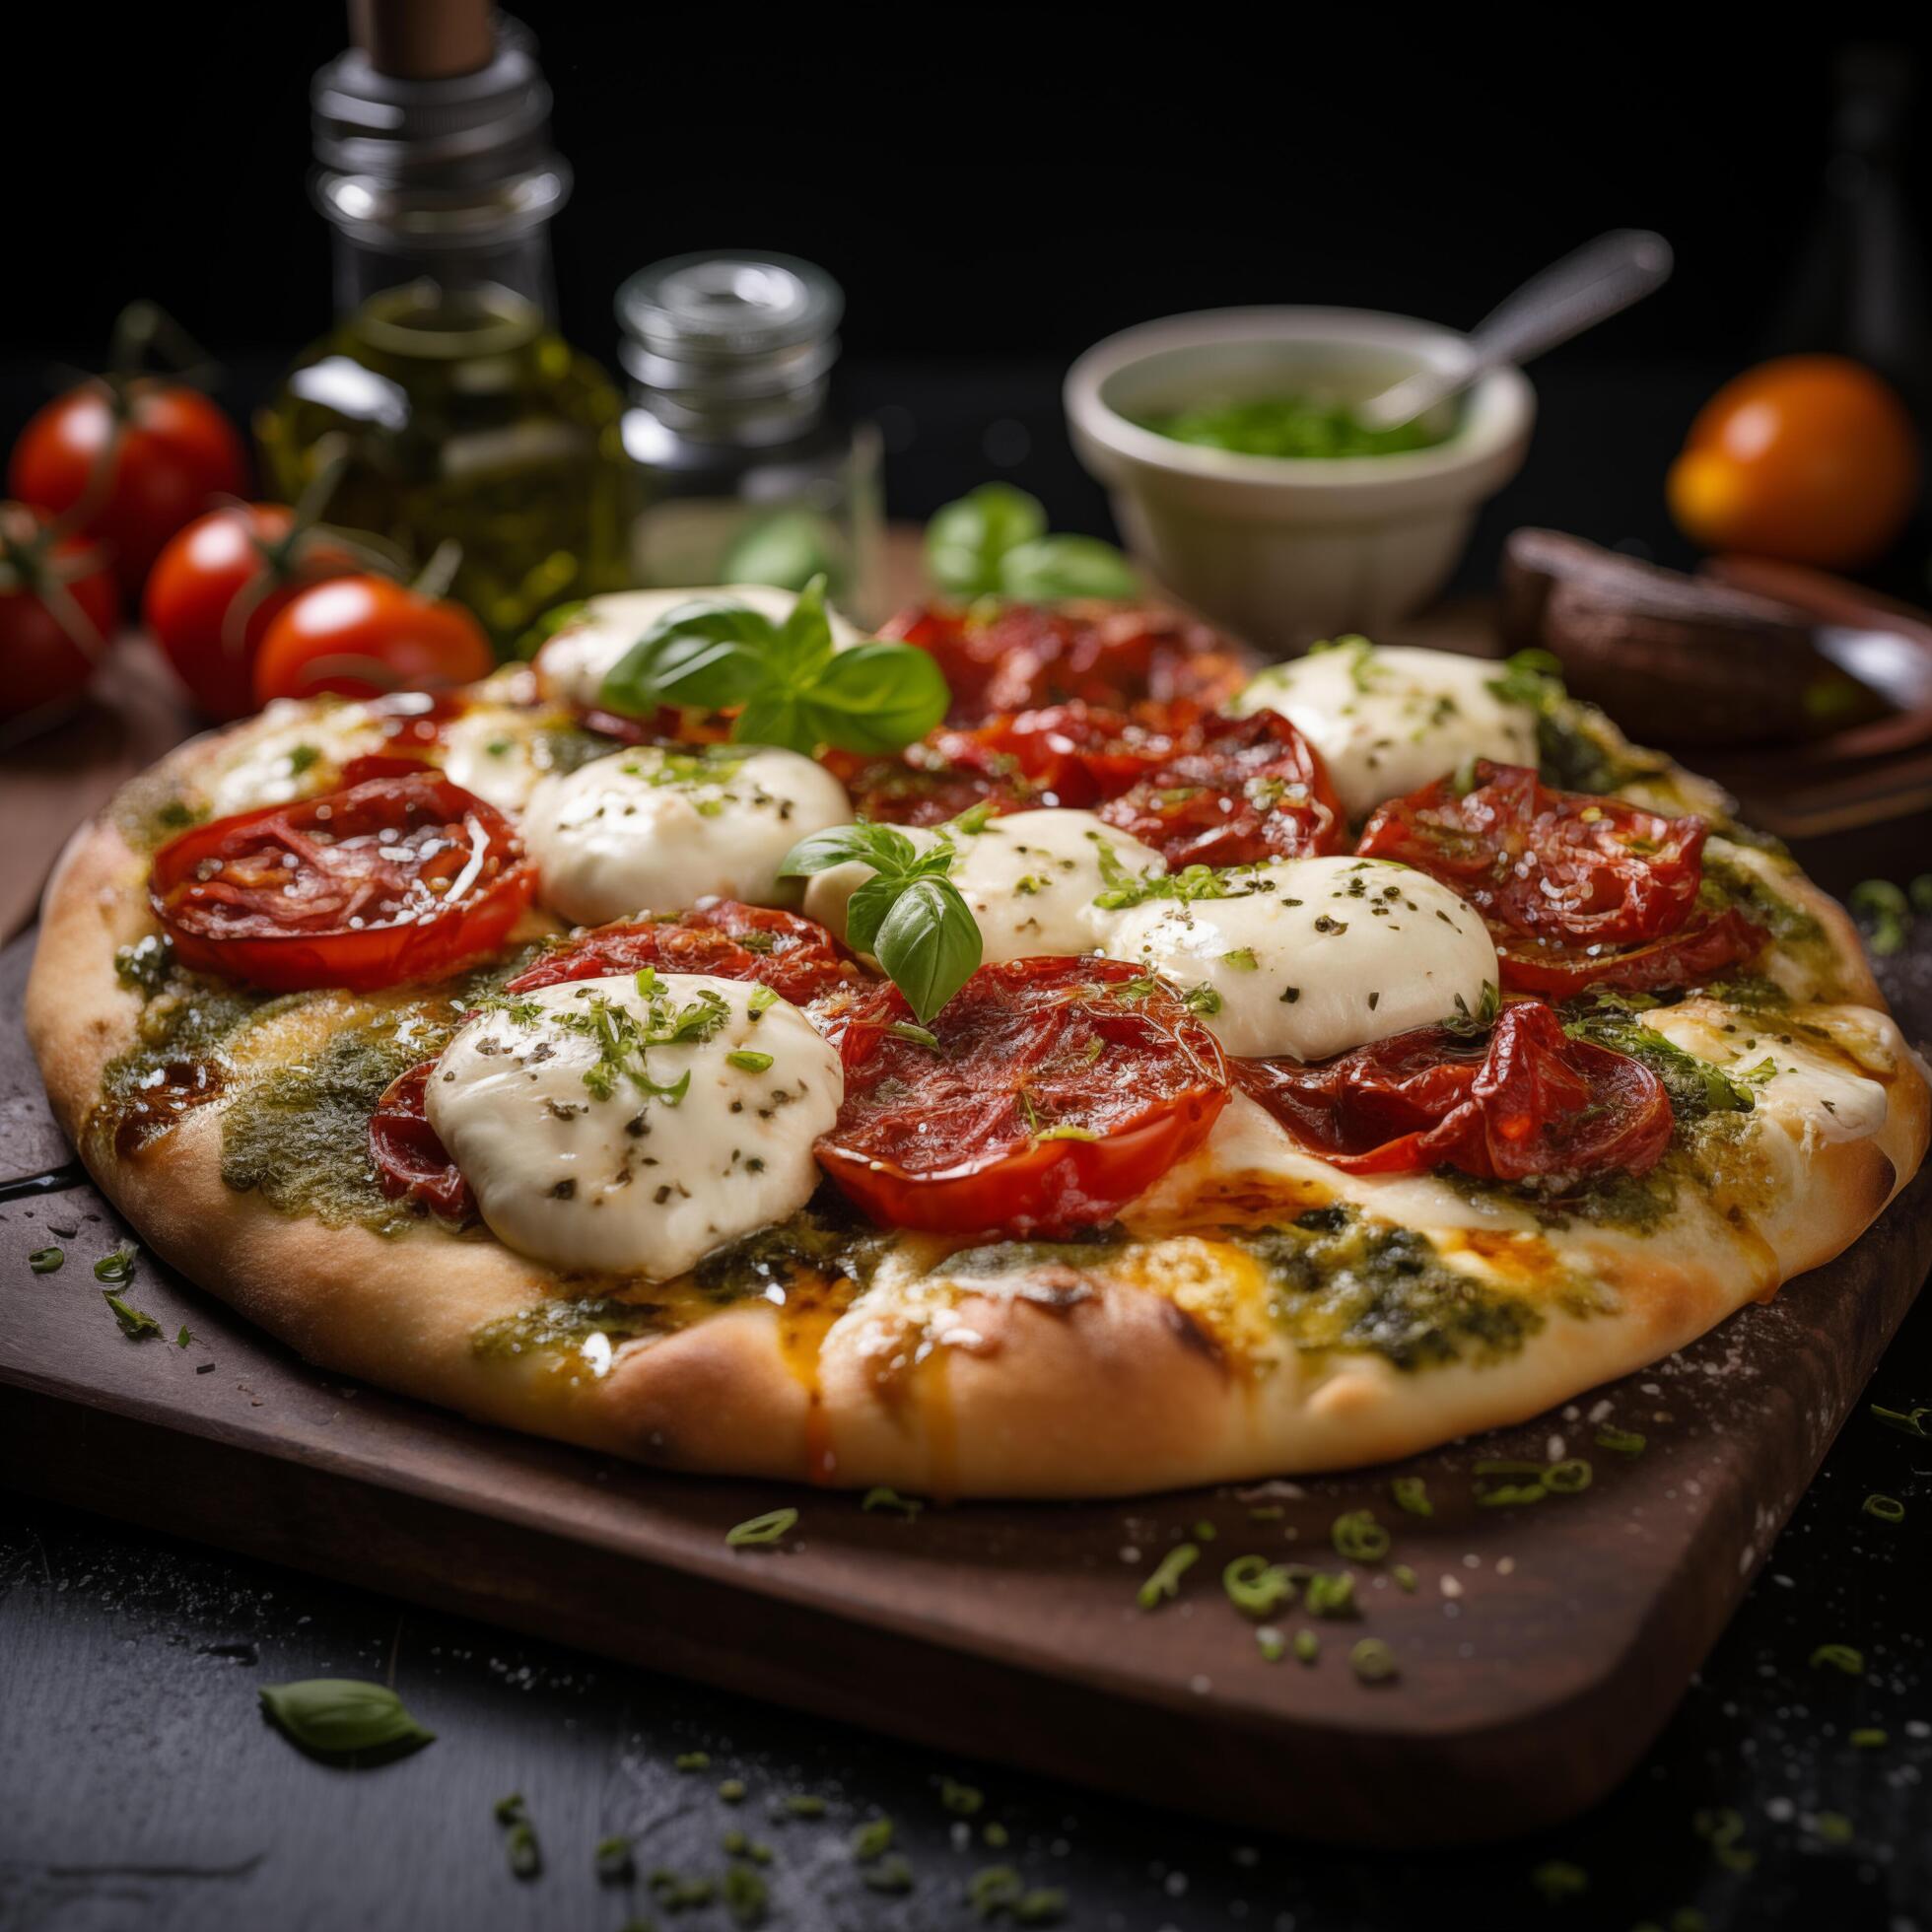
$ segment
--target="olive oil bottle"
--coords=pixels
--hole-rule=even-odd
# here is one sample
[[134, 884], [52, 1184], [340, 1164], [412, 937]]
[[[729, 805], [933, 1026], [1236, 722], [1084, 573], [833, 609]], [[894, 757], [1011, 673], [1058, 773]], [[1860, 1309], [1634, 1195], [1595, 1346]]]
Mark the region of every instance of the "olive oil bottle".
[[628, 583], [626, 550], [636, 477], [622, 447], [620, 395], [598, 365], [561, 339], [552, 326], [548, 223], [569, 195], [570, 169], [548, 144], [549, 97], [528, 34], [480, 0], [364, 0], [351, 10], [358, 44], [315, 76], [315, 201], [332, 226], [337, 326], [300, 357], [255, 423], [268, 478], [291, 501], [323, 461], [339, 455], [344, 467], [329, 500], [329, 520], [388, 537], [420, 562], [452, 537], [462, 548], [453, 587], [507, 650], [545, 608]]

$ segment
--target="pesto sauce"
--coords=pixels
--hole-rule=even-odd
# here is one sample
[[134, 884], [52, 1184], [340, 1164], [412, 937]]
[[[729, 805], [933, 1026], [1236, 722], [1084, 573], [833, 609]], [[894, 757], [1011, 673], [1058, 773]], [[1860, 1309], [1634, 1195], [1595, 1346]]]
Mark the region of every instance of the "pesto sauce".
[[1129, 1238], [1127, 1230], [1116, 1223], [1090, 1230], [1078, 1241], [1007, 1240], [961, 1249], [948, 1257], [942, 1266], [945, 1276], [966, 1279], [990, 1279], [1047, 1267], [1101, 1268]]
[[1646, 752], [1628, 744], [1606, 719], [1592, 708], [1559, 696], [1545, 703], [1538, 711], [1539, 775], [1545, 784], [1558, 790], [1604, 794], [1640, 780], [1669, 774], [1670, 764], [1658, 754]]
[[1489, 1362], [1513, 1354], [1544, 1326], [1545, 1315], [1527, 1299], [1445, 1264], [1427, 1236], [1404, 1227], [1370, 1221], [1352, 1207], [1337, 1205], [1311, 1210], [1284, 1227], [1225, 1229], [1223, 1238], [1260, 1264], [1268, 1281], [1270, 1313], [1296, 1349], [1305, 1352], [1334, 1350], [1377, 1352], [1399, 1369], [1414, 1370], [1462, 1361]]
[[1703, 882], [1699, 897], [1706, 909], [1717, 912], [1733, 908], [1766, 929], [1782, 946], [1803, 946], [1824, 943], [1826, 936], [1822, 923], [1807, 910], [1776, 893], [1754, 871], [1707, 848], [1702, 859]]
[[294, 1066], [280, 1067], [251, 1083], [232, 1100], [223, 1122], [222, 1179], [234, 1192], [254, 1192], [281, 1213], [312, 1215], [331, 1227], [357, 1222], [384, 1235], [400, 1234], [422, 1218], [408, 1204], [390, 1202], [381, 1194], [368, 1146], [369, 1120], [381, 1093], [402, 1072], [440, 1050], [456, 1023], [452, 1009], [448, 1027], [438, 1036], [419, 1029], [400, 1042], [394, 1022], [347, 1027], [331, 1036], [320, 1052]]
[[120, 790], [109, 808], [110, 818], [130, 847], [138, 853], [147, 854], [207, 817], [210, 807], [177, 777], [163, 767], [137, 776]]
[[606, 1295], [553, 1298], [480, 1326], [471, 1336], [471, 1352], [481, 1359], [501, 1361], [535, 1353], [576, 1351], [594, 1335], [605, 1335], [613, 1343], [667, 1332], [680, 1324], [669, 1303], [650, 1300], [632, 1301]]

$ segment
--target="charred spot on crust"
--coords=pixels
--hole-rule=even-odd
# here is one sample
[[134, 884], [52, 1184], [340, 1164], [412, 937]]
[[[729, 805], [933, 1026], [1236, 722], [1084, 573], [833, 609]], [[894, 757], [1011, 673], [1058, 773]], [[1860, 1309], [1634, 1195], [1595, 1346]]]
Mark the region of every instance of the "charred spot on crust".
[[1163, 1299], [1160, 1304], [1164, 1326], [1183, 1348], [1199, 1355], [1217, 1371], [1225, 1372], [1227, 1364], [1225, 1351], [1221, 1344], [1193, 1312], [1175, 1302]]

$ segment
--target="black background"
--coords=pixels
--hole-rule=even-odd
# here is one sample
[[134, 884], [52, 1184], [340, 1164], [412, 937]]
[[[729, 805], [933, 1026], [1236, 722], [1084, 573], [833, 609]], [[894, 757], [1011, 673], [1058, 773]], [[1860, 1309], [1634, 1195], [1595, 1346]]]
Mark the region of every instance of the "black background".
[[[535, 0], [522, 8], [556, 91], [555, 133], [579, 185], [554, 234], [564, 329], [608, 363], [617, 283], [643, 263], [689, 248], [779, 248], [819, 260], [847, 289], [847, 400], [888, 418], [890, 510], [917, 518], [988, 473], [1009, 468], [1045, 496], [1061, 526], [1106, 528], [1101, 495], [1074, 467], [1059, 422], [1058, 380], [1072, 355], [1108, 331], [1162, 313], [1242, 302], [1311, 302], [1385, 308], [1467, 327], [1531, 271], [1606, 228], [1653, 225], [1674, 242], [1680, 267], [1664, 293], [1538, 367], [1546, 422], [1523, 490], [1486, 522], [1465, 582], [1484, 580], [1502, 527], [1530, 517], [1688, 562], [1664, 516], [1660, 479], [1697, 403], [1726, 376], [1772, 349], [1842, 345], [1834, 306], [1806, 296], [1822, 250], [1840, 35], [1676, 16], [1666, 44], [1624, 10], [1511, 27], [1485, 14], [1447, 38], [1414, 32], [1396, 12], [1357, 13], [1342, 28], [1298, 10], [1195, 9], [1192, 24], [1122, 8], [678, 8]], [[9, 201], [8, 419], [34, 404], [46, 361], [98, 361], [113, 311], [133, 294], [154, 296], [232, 366], [227, 400], [243, 410], [329, 318], [328, 238], [307, 199], [309, 74], [342, 45], [341, 15], [325, 4], [168, 9], [43, 8], [10, 22], [19, 172]], [[31, 140], [32, 74], [50, 74], [59, 135]], [[1932, 357], [1932, 317], [1912, 343]], [[1924, 589], [1916, 564], [1894, 587]]]
[[[555, 238], [565, 332], [608, 361], [616, 284], [643, 262], [694, 247], [778, 247], [821, 261], [848, 289], [848, 397], [890, 418], [889, 505], [914, 517], [998, 469], [1040, 491], [1062, 527], [1106, 528], [1104, 502], [1066, 450], [1056, 386], [1068, 360], [1103, 333], [1156, 314], [1233, 302], [1321, 302], [1393, 309], [1466, 327], [1534, 268], [1610, 226], [1656, 226], [1677, 245], [1679, 273], [1663, 295], [1536, 368], [1543, 417], [1526, 471], [1486, 514], [1463, 582], [1484, 584], [1503, 530], [1529, 518], [1688, 561], [1663, 513], [1661, 475], [1698, 402], [1725, 377], [1770, 350], [1836, 344], [1796, 311], [1830, 158], [1836, 33], [1760, 13], [1700, 19], [1605, 10], [1468, 15], [1453, 38], [1413, 37], [1406, 12], [1354, 9], [1342, 29], [1295, 10], [993, 9], [655, 7], [554, 3], [524, 6], [557, 95], [555, 133], [579, 179]], [[972, 1768], [160, 1539], [16, 1503], [0, 1507], [0, 1925], [74, 1928], [618, 1926], [627, 1901], [595, 1888], [585, 1849], [604, 1830], [639, 1826], [672, 1864], [713, 1863], [719, 1819], [670, 1766], [674, 1753], [702, 1747], [764, 1793], [803, 1784], [832, 1793], [836, 1828], [785, 1842], [776, 1925], [950, 1927], [971, 1854], [952, 1848], [933, 1774]], [[1927, 1927], [1924, 1456], [1859, 1416], [1656, 1752], [1609, 1806], [1548, 1838], [1458, 1858], [1359, 1860], [1157, 1817], [981, 1768], [1028, 1872], [1070, 1887], [1078, 1928], [1373, 1928], [1437, 1920], [1622, 1929], [1694, 1904], [1714, 1926]], [[226, 401], [243, 410], [329, 318], [328, 237], [307, 201], [309, 73], [342, 44], [339, 12], [314, 4], [93, 9], [66, 1], [8, 19], [3, 432], [45, 391], [47, 364], [98, 362], [117, 307], [154, 296], [231, 366]], [[441, 1742], [417, 1760], [366, 1779], [317, 1771], [258, 1725], [254, 1682], [338, 1672], [380, 1676], [395, 1653]], [[882, 1807], [900, 1818], [922, 1884], [897, 1906], [858, 1894], [837, 1843], [852, 1821]], [[489, 1803], [522, 1785], [555, 1852], [556, 1880], [526, 1891], [504, 1875]], [[1895, 1405], [1930, 1399], [1928, 1308], [1921, 1304], [1871, 1393]], [[1699, 1807], [1738, 1806], [1755, 1865], [1731, 1870], [1695, 1832]], [[1805, 1667], [1816, 1643], [1850, 1637], [1881, 1664], [1851, 1689]], [[1588, 1897], [1546, 1911], [1528, 1875], [1549, 1857], [1588, 1869]], [[1878, 1532], [1858, 1504], [1876, 1486], [1908, 1499], [1907, 1535]], [[1924, 536], [1901, 545], [1883, 581], [1924, 595]], [[1887, 1722], [1890, 1752], [1850, 1751], [1847, 1728]], [[1851, 1819], [1849, 1843], [1821, 1831], [1823, 1814]]]

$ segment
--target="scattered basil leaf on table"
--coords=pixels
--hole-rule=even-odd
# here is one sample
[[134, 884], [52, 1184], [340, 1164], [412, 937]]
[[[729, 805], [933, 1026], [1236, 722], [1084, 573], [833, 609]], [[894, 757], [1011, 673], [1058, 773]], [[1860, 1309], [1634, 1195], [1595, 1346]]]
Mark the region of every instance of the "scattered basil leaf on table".
[[938, 511], [927, 525], [926, 553], [929, 573], [939, 589], [959, 598], [1001, 597], [1038, 603], [1077, 597], [1121, 598], [1137, 595], [1140, 586], [1119, 549], [1095, 537], [1048, 533], [1046, 512], [1034, 497], [1003, 483], [988, 483]]
[[149, 1313], [131, 1306], [114, 1289], [103, 1289], [104, 1298], [116, 1319], [125, 1338], [136, 1341], [160, 1336], [164, 1333], [161, 1323]]
[[897, 827], [858, 824], [811, 835], [794, 846], [781, 867], [781, 876], [808, 876], [851, 862], [870, 866], [876, 875], [857, 889], [847, 907], [847, 941], [855, 950], [872, 953], [906, 999], [922, 1026], [940, 1010], [981, 963], [983, 947], [978, 926], [958, 889], [946, 875], [958, 852], [947, 836], [923, 853]]
[[661, 707], [737, 712], [729, 734], [735, 742], [781, 746], [810, 756], [826, 746], [875, 756], [897, 751], [941, 723], [949, 702], [948, 689], [933, 657], [914, 646], [874, 640], [836, 652], [824, 601], [825, 579], [813, 578], [782, 625], [732, 599], [701, 599], [677, 606], [652, 625], [606, 677], [598, 695], [602, 707], [621, 716], [647, 716]]
[[397, 1694], [385, 1686], [360, 1680], [318, 1679], [262, 1687], [258, 1692], [264, 1712], [292, 1743], [310, 1754], [330, 1760], [368, 1759], [371, 1762], [387, 1761], [428, 1745], [435, 1737], [408, 1713]]

